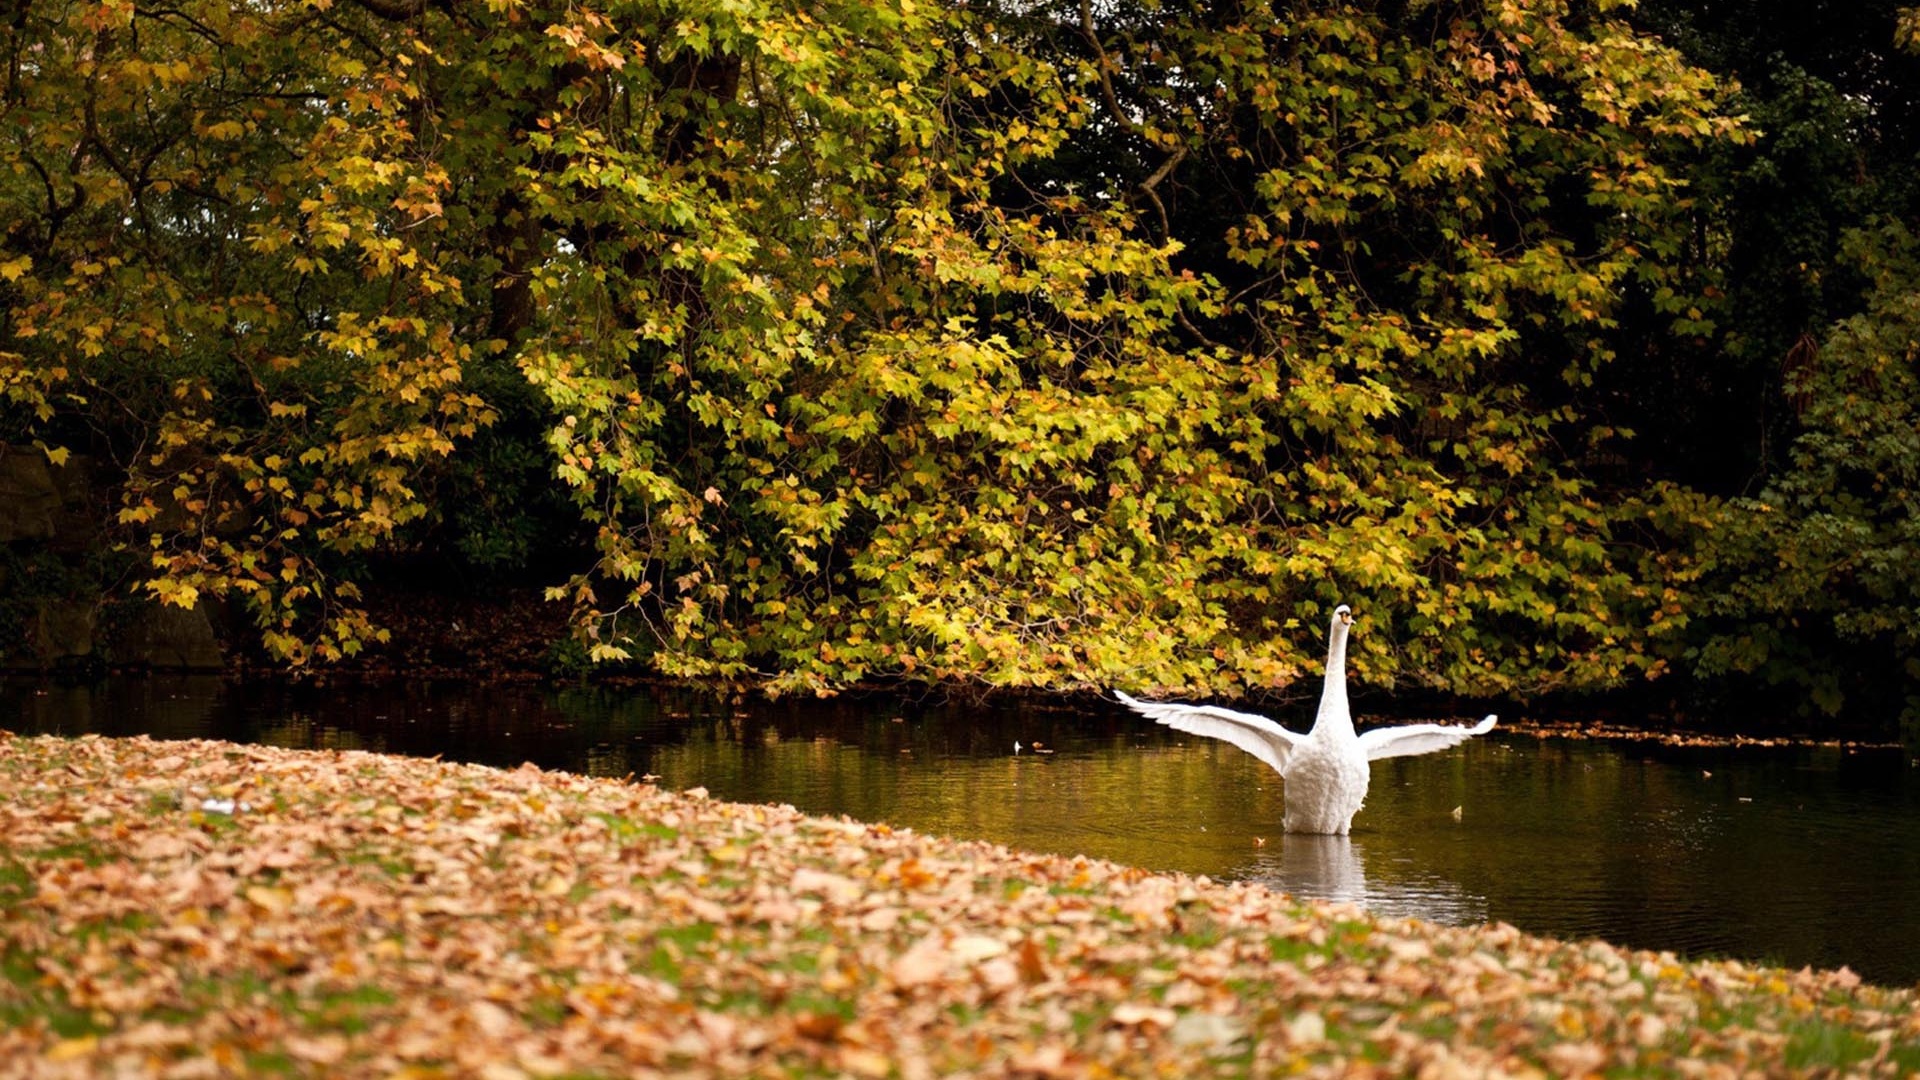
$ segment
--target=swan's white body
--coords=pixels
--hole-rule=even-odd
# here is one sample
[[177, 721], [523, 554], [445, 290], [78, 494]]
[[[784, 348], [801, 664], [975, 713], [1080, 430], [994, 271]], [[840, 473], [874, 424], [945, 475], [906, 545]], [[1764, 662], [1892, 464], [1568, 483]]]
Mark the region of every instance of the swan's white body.
[[1118, 698], [1135, 711], [1176, 730], [1221, 739], [1251, 753], [1281, 774], [1285, 782], [1283, 827], [1287, 832], [1348, 835], [1353, 816], [1362, 808], [1369, 784], [1369, 762], [1383, 758], [1420, 754], [1448, 748], [1491, 730], [1498, 720], [1491, 714], [1472, 727], [1417, 723], [1356, 734], [1348, 704], [1345, 669], [1346, 642], [1353, 617], [1344, 604], [1334, 612], [1323, 693], [1311, 733], [1302, 736], [1265, 717], [1212, 706], [1145, 702], [1116, 691]]

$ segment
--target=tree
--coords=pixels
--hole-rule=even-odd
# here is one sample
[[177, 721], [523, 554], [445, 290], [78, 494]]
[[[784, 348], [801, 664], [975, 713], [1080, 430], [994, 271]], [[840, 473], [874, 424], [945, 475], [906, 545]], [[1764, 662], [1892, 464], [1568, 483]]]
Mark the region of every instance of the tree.
[[415, 486], [420, 469], [491, 419], [488, 405], [459, 386], [476, 345], [458, 324], [464, 285], [446, 247], [448, 174], [422, 147], [413, 108], [422, 95], [409, 73], [416, 60], [365, 11], [299, 4], [147, 8], [115, 1], [54, 9], [22, 6], [8, 31], [3, 234], [11, 316], [2, 348], [7, 398], [69, 440], [93, 431], [128, 471], [121, 521], [145, 536], [152, 571], [144, 586], [162, 600], [190, 606], [203, 596], [243, 596], [271, 651], [295, 662], [349, 652], [377, 633], [358, 608], [354, 583], [339, 576], [342, 560], [381, 544], [423, 511]]
[[1794, 373], [1788, 388], [1802, 414], [1788, 463], [1755, 498], [1731, 505], [1711, 556], [1700, 646], [1690, 657], [1705, 677], [1744, 676], [1795, 687], [1818, 712], [1920, 725], [1920, 527], [1920, 248], [1907, 226], [1890, 222], [1878, 230], [1853, 233], [1844, 253], [1873, 280], [1865, 311], [1836, 324], [1813, 363]]
[[357, 607], [353, 575], [429, 516], [427, 484], [499, 411], [474, 388], [517, 376], [543, 399], [553, 475], [571, 491], [595, 550], [593, 564], [558, 588], [597, 658], [644, 658], [668, 673], [773, 676], [781, 689], [896, 674], [1061, 685], [1121, 680], [1233, 690], [1285, 684], [1313, 663], [1318, 643], [1290, 635], [1294, 616], [1345, 599], [1377, 620], [1356, 669], [1467, 690], [1603, 684], [1652, 665], [1637, 621], [1665, 598], [1635, 581], [1608, 498], [1582, 474], [1618, 437], [1590, 388], [1612, 361], [1621, 293], [1640, 292], [1664, 319], [1698, 319], [1671, 275], [1690, 211], [1682, 163], [1737, 128], [1715, 110], [1715, 82], [1596, 3], [1017, 5], [726, 2], [465, 5], [409, 0], [223, 6], [201, 0], [163, 9], [118, 2], [26, 17], [11, 29], [5, 276], [16, 291], [3, 383], [50, 448], [94, 430], [128, 469], [125, 525], [153, 554], [146, 588], [166, 601], [241, 596], [276, 654], [296, 662], [350, 652], [377, 633]]
[[1631, 16], [1696, 62], [1738, 82], [1726, 109], [1748, 118], [1753, 139], [1716, 145], [1693, 169], [1697, 219], [1686, 261], [1695, 269], [1713, 328], [1687, 339], [1651, 335], [1627, 354], [1618, 414], [1643, 434], [1633, 455], [1640, 470], [1717, 495], [1751, 495], [1785, 461], [1798, 421], [1784, 386], [1809, 361], [1833, 322], [1861, 311], [1870, 282], [1843, 257], [1844, 238], [1878, 217], [1910, 217], [1919, 206], [1920, 66], [1895, 48], [1900, 7], [1889, 0], [1852, 4], [1719, 3], [1714, 0], [1647, 0]]
[[1701, 168], [1705, 227], [1719, 238], [1704, 257], [1727, 293], [1715, 313], [1722, 326], [1671, 365], [1694, 385], [1679, 393], [1648, 395], [1641, 415], [1663, 431], [1661, 460], [1694, 464], [1675, 474], [1693, 485], [1659, 492], [1666, 550], [1692, 624], [1669, 640], [1673, 658], [1705, 696], [1750, 709], [1844, 716], [1870, 727], [1919, 717], [1908, 627], [1918, 580], [1911, 570], [1911, 430], [1920, 401], [1912, 377], [1914, 263], [1910, 225], [1920, 192], [1913, 183], [1919, 146], [1920, 63], [1897, 49], [1911, 14], [1888, 2], [1839, 7], [1811, 19], [1805, 7], [1660, 3], [1641, 11], [1695, 57], [1742, 79], [1735, 106], [1751, 114], [1759, 137], [1750, 145], [1728, 147]]
[[1175, 550], [1193, 561], [1177, 578], [1202, 606], [1177, 635], [1216, 644], [1220, 666], [1201, 665], [1205, 681], [1269, 680], [1309, 663], [1297, 643], [1263, 656], [1295, 612], [1348, 599], [1380, 619], [1363, 662], [1375, 679], [1403, 672], [1458, 690], [1602, 685], [1653, 666], [1642, 625], [1671, 600], [1662, 586], [1640, 584], [1636, 554], [1616, 537], [1618, 496], [1588, 479], [1620, 452], [1621, 431], [1599, 386], [1614, 362], [1622, 295], [1636, 295], [1671, 327], [1693, 333], [1704, 318], [1676, 272], [1694, 212], [1685, 171], [1701, 144], [1736, 139], [1733, 122], [1714, 113], [1714, 81], [1600, 9], [1562, 5], [1123, 5], [1022, 5], [1020, 27], [1040, 54], [1080, 56], [1095, 111], [1057, 155], [1020, 173], [1033, 188], [1094, 192], [1134, 209], [1147, 234], [1180, 244], [1173, 266], [1220, 285], [1223, 303], [1177, 328], [1185, 340], [1216, 349], [1208, 381], [1182, 388], [1199, 422], [1179, 441], [1201, 453], [1212, 476], [1179, 484], [1222, 496], [1184, 521], [1171, 513], [1154, 561]]

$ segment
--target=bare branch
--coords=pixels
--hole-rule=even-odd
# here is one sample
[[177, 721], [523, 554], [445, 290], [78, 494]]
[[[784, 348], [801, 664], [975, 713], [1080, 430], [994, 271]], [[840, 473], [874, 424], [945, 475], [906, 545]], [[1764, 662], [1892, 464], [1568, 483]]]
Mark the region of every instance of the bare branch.
[[431, 5], [430, 0], [352, 0], [356, 5], [372, 14], [390, 21], [401, 22], [414, 20], [423, 15]]
[[[1113, 65], [1099, 38], [1090, 0], [1081, 0], [1080, 7], [1083, 34], [1094, 52], [1102, 96], [1115, 120], [1123, 129], [1153, 146], [1155, 142], [1122, 109], [1113, 86], [1110, 72]], [[1155, 189], [1187, 155], [1187, 146], [1181, 145], [1137, 187], [1153, 205], [1160, 222], [1162, 239], [1168, 239], [1171, 235], [1169, 216]]]

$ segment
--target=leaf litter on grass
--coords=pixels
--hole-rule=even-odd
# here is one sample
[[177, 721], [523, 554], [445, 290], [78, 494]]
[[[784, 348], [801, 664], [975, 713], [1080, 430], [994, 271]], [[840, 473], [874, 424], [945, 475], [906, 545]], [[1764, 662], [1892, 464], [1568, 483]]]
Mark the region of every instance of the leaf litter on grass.
[[[539, 1076], [967, 1076], [1314, 1075], [1336, 1076], [1899, 1075], [1920, 1067], [1914, 992], [1864, 985], [1849, 972], [1797, 972], [1540, 939], [1506, 926], [1449, 928], [1297, 902], [1265, 889], [1004, 849], [607, 779], [344, 752], [306, 752], [208, 742], [0, 737], [0, 1075], [41, 1077], [114, 1075]], [[232, 800], [240, 812], [207, 812], [206, 800]]]

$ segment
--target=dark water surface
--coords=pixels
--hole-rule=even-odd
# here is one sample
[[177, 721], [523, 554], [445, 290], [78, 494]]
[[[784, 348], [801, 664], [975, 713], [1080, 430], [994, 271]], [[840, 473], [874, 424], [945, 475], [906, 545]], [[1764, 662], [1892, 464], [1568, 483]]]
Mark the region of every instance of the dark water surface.
[[[301, 748], [356, 748], [512, 766], [525, 762], [607, 776], [654, 775], [665, 788], [707, 787], [717, 799], [776, 803], [1033, 850], [1098, 857], [1147, 868], [1262, 882], [1295, 894], [1352, 901], [1379, 912], [1465, 924], [1498, 919], [1537, 933], [1791, 965], [1849, 966], [1871, 980], [1899, 985], [1920, 981], [1920, 773], [1899, 750], [1688, 748], [1494, 735], [1442, 754], [1375, 763], [1371, 793], [1350, 840], [1282, 836], [1280, 782], [1240, 750], [1151, 726], [1116, 707], [978, 706], [877, 698], [735, 704], [683, 692], [429, 684], [323, 687], [158, 677], [117, 679], [82, 688], [0, 679], [0, 727], [19, 732], [206, 737]], [[1279, 718], [1298, 726], [1311, 710], [1304, 704]]]

